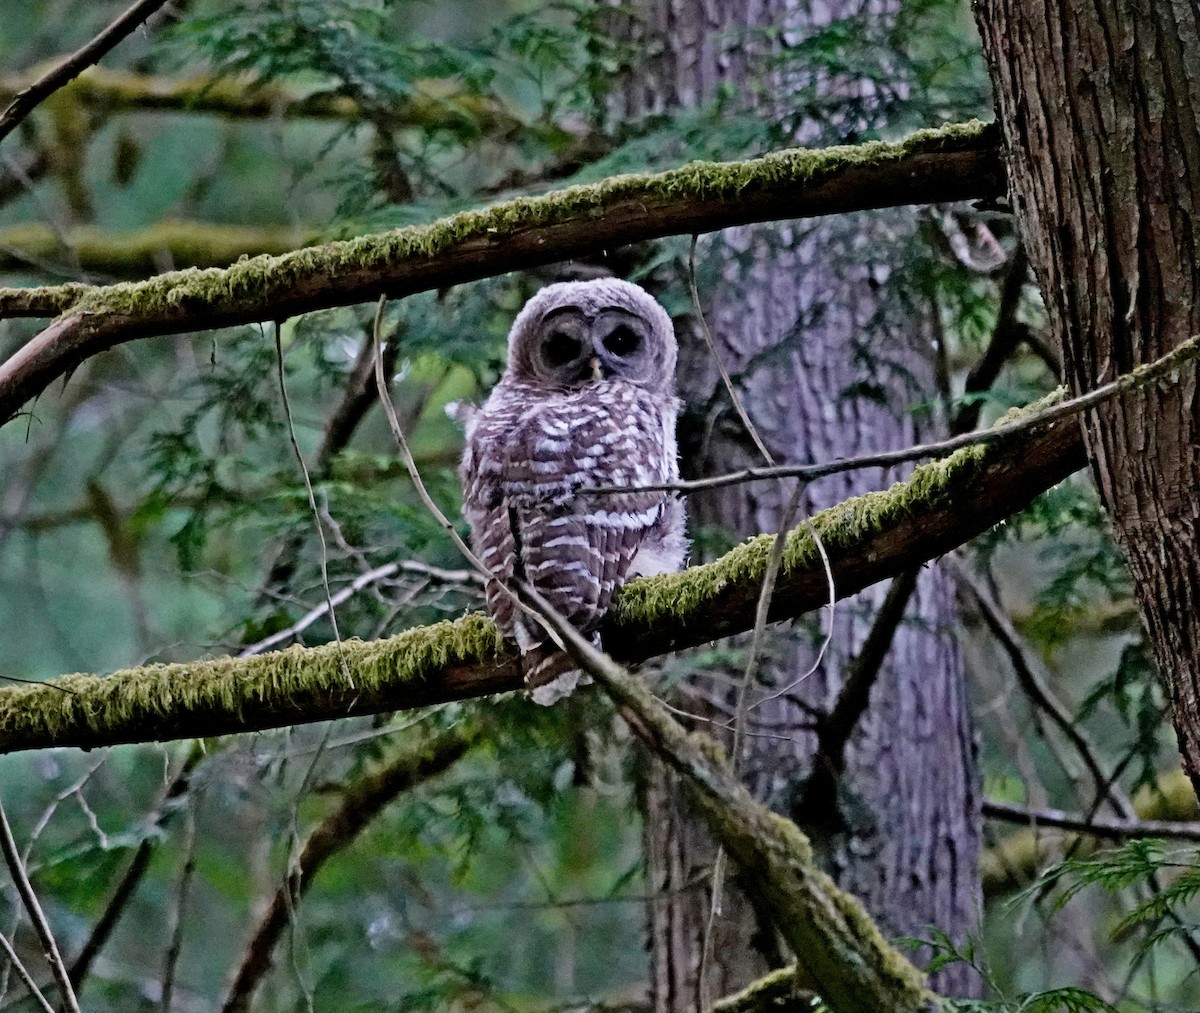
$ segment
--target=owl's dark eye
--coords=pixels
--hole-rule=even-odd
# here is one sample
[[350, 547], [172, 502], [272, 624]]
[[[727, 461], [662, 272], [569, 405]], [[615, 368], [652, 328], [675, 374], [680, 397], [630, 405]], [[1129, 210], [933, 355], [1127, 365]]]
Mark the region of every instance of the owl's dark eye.
[[637, 333], [626, 325], [619, 325], [603, 339], [603, 345], [608, 352], [617, 357], [625, 357], [636, 351], [640, 345], [641, 339]]
[[575, 360], [581, 354], [582, 346], [581, 341], [562, 331], [554, 331], [548, 337], [543, 346], [543, 352], [546, 362], [550, 365], [555, 367], [567, 365]]

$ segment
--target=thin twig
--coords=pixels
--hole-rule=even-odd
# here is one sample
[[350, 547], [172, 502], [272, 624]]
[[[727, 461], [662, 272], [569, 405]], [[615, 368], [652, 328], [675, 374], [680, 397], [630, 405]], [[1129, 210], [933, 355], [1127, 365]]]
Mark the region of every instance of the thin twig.
[[1110, 399], [1133, 391], [1167, 375], [1200, 355], [1200, 335], [1194, 335], [1155, 361], [1141, 366], [1095, 389], [1032, 414], [979, 431], [902, 449], [857, 457], [837, 459], [819, 464], [748, 468], [739, 471], [697, 480], [630, 486], [608, 486], [586, 487], [579, 490], [580, 495], [614, 494], [645, 491], [669, 491], [688, 492], [756, 481], [793, 477], [808, 481], [844, 472], [872, 467], [888, 467], [929, 457], [941, 457], [966, 447], [996, 443], [1077, 415]]
[[[495, 575], [476, 555], [462, 538], [453, 524], [433, 499], [418, 471], [415, 460], [399, 422], [384, 373], [380, 336], [381, 322], [388, 297], [380, 296], [374, 320], [375, 372], [377, 388], [394, 438], [400, 451], [403, 464], [423, 504], [450, 538], [463, 556], [483, 579], [485, 583], [496, 581]], [[517, 607], [540, 623], [557, 646], [562, 646], [553, 628], [502, 581], [496, 582], [502, 591], [510, 596]]]
[[871, 691], [917, 583], [919, 569], [909, 569], [894, 578], [878, 611], [866, 640], [850, 665], [834, 706], [817, 727], [817, 746], [812, 763], [812, 773], [805, 785], [801, 810], [814, 822], [834, 821], [837, 815], [836, 797], [837, 787], [846, 767], [846, 750], [852, 735], [869, 703]]
[[174, 909], [171, 914], [170, 940], [164, 959], [160, 1005], [161, 1013], [170, 1013], [171, 1004], [178, 961], [182, 950], [184, 929], [187, 924], [187, 910], [190, 888], [196, 867], [196, 830], [194, 813], [189, 808], [184, 841], [185, 862], [181, 871], [176, 893]]
[[45, 956], [60, 991], [62, 1002], [69, 1013], [81, 1013], [77, 998], [68, 976], [56, 941], [40, 904], [29, 880], [17, 849], [4, 805], [0, 800], [0, 848], [27, 913], [42, 945]]
[[365, 588], [384, 580], [398, 572], [400, 566], [394, 562], [363, 572], [348, 585], [335, 593], [328, 595], [325, 601], [312, 608], [293, 624], [239, 651], [236, 657], [243, 658], [259, 654], [295, 637], [325, 615], [333, 615], [333, 610]]
[[87, 44], [65, 58], [19, 93], [0, 116], [0, 142], [45, 99], [68, 83], [89, 66], [97, 62], [167, 2], [167, 0], [138, 0]]
[[9, 940], [4, 934], [0, 932], [0, 948], [3, 948], [9, 959], [10, 966], [14, 968], [29, 992], [38, 1002], [46, 1013], [56, 1013], [22, 961]]
[[[86, 941], [68, 969], [68, 976], [74, 988], [79, 990], [97, 956], [109, 939], [117, 923], [128, 908], [129, 902], [149, 868], [158, 840], [155, 836], [148, 834], [139, 844], [130, 863]], [[166, 789], [149, 823], [151, 829], [161, 831], [178, 807], [178, 802], [188, 789], [194, 771], [206, 754], [202, 745], [194, 742], [180, 769]]]
[[695, 314], [709, 352], [720, 374], [722, 381], [743, 426], [758, 450], [769, 466], [774, 466], [775, 460], [763, 442], [744, 407], [730, 376], [717, 349], [700, 302], [695, 273], [695, 258], [698, 236], [695, 232], [691, 238], [688, 265], [688, 274], [689, 288]]

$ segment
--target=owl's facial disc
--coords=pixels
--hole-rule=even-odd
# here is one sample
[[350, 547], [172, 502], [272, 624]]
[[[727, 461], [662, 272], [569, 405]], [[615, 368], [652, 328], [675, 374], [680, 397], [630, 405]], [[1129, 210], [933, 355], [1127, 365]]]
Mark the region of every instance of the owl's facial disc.
[[576, 388], [589, 383], [619, 377], [634, 380], [644, 380], [653, 366], [647, 353], [649, 323], [621, 308], [604, 308], [590, 318], [574, 307], [561, 307], [546, 314], [540, 322], [535, 339], [535, 358], [538, 371], [544, 379], [559, 387]]

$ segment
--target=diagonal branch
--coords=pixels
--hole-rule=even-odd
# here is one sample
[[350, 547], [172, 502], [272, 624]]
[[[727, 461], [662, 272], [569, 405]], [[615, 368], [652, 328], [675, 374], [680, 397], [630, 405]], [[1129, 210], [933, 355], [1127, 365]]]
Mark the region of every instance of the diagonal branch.
[[[88, 747], [112, 743], [226, 734], [349, 715], [382, 712], [518, 689], [522, 684], [516, 658], [488, 619], [475, 615], [369, 643], [345, 641], [341, 648], [354, 670], [356, 689], [351, 690], [340, 671], [337, 645], [287, 650], [245, 659], [220, 658], [183, 664], [146, 666], [102, 677], [66, 676], [51, 683], [0, 688], [0, 753], [63, 744]], [[853, 498], [810, 519], [828, 553], [840, 595], [848, 595], [944, 553], [989, 528], [1083, 465], [1083, 452], [1078, 428], [1061, 424], [1005, 444], [965, 449], [945, 460], [924, 465], [889, 490]], [[621, 661], [634, 662], [750, 629], [774, 535], [764, 535], [745, 543], [715, 562], [680, 573], [635, 581], [622, 590], [601, 632], [607, 649]], [[806, 524], [789, 534], [769, 619], [776, 622], [827, 603], [827, 575]]]
[[244, 954], [222, 1009], [223, 1013], [247, 1013], [258, 986], [270, 968], [274, 948], [287, 925], [296, 903], [307, 892], [321, 868], [332, 857], [349, 846], [382, 809], [398, 795], [445, 771], [464, 755], [477, 739], [480, 731], [477, 723], [469, 722], [410, 747], [385, 764], [368, 771], [343, 792], [339, 805], [315, 829], [304, 844], [295, 872], [276, 892], [262, 917]]
[[109, 52], [160, 8], [165, 5], [166, 0], [138, 0], [87, 44], [65, 58], [27, 87], [20, 91], [0, 116], [0, 142], [43, 101]]
[[687, 732], [658, 698], [577, 632], [527, 584], [520, 591], [534, 604], [577, 662], [600, 684], [618, 706], [630, 729], [668, 766], [678, 774], [714, 839], [741, 865], [745, 892], [768, 917], [796, 957], [799, 974], [834, 1013], [927, 1013], [940, 1007], [939, 998], [928, 990], [922, 974], [886, 941], [858, 901], [843, 891], [816, 865], [809, 841], [795, 824], [757, 803], [720, 757], [718, 744], [707, 736]]
[[920, 132], [898, 143], [877, 142], [818, 150], [795, 149], [741, 162], [694, 163], [660, 174], [623, 176], [455, 215], [433, 223], [292, 252], [281, 257], [256, 257], [224, 269], [171, 272], [141, 283], [94, 288], [79, 285], [42, 289], [0, 289], [0, 316], [62, 316], [0, 367], [0, 419], [12, 418], [21, 405], [90, 356], [132, 339], [286, 318], [318, 309], [364, 302], [383, 295], [397, 297], [580, 256], [596, 250], [671, 235], [694, 234], [752, 222], [823, 215], [880, 207], [991, 196], [1004, 189], [992, 128], [975, 122]]

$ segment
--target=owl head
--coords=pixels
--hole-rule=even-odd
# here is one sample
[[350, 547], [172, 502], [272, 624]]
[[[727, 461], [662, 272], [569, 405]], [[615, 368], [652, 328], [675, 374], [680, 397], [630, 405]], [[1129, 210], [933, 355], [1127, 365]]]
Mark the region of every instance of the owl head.
[[637, 285], [613, 277], [551, 284], [534, 295], [516, 317], [509, 335], [507, 377], [553, 390], [575, 390], [591, 384], [619, 377], [655, 391], [673, 392], [677, 345], [670, 318], [658, 302]]

